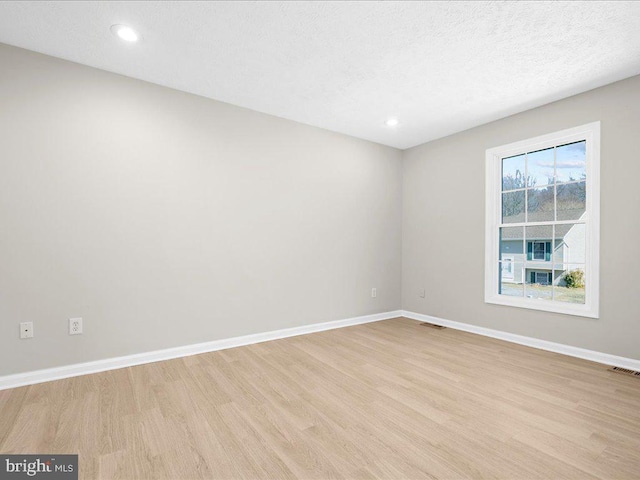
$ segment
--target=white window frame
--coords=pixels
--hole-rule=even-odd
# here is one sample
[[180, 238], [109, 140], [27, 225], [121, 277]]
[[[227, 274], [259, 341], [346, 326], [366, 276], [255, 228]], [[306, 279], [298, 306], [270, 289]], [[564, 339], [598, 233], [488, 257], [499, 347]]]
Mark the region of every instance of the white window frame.
[[[486, 150], [486, 193], [485, 252], [485, 302], [493, 304], [595, 318], [599, 318], [599, 247], [600, 225], [600, 121], [588, 124], [493, 148]], [[498, 294], [499, 274], [499, 229], [502, 218], [502, 159], [524, 153], [575, 142], [586, 140], [586, 176], [587, 188], [585, 221], [586, 227], [586, 263], [585, 268], [588, 273], [585, 291], [585, 304], [574, 304], [556, 301], [507, 296]], [[530, 225], [537, 224], [531, 221]]]

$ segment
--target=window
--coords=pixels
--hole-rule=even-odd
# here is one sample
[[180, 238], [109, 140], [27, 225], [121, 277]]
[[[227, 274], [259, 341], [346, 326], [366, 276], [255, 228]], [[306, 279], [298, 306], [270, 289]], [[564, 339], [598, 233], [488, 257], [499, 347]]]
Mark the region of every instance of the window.
[[546, 246], [548, 245], [550, 246], [550, 242], [528, 242], [528, 251], [533, 253], [529, 259], [537, 260], [548, 261], [550, 260], [550, 252], [547, 254], [550, 249], [550, 247], [547, 250]]
[[551, 273], [541, 272], [535, 272], [531, 275], [535, 275], [532, 279], [532, 283], [537, 283], [543, 285], [548, 285], [552, 283], [552, 275]]
[[490, 149], [486, 153], [486, 213], [485, 302], [490, 303], [598, 318], [599, 232], [599, 196], [600, 122], [590, 124]]

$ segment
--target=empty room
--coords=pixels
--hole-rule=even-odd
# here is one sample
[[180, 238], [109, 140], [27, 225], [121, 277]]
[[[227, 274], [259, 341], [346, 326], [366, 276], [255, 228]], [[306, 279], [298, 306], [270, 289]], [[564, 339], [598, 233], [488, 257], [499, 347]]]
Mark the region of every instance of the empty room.
[[636, 253], [640, 229], [640, 163], [640, 1], [5, 1], [0, 3], [0, 479], [213, 479], [369, 479], [640, 480], [640, 258]]

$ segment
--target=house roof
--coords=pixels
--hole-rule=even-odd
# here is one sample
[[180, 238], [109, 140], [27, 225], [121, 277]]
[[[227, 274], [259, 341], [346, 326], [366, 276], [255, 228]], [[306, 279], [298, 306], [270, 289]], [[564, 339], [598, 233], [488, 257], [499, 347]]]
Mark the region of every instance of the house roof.
[[[533, 240], [550, 240], [551, 235], [549, 234], [550, 226], [546, 225], [537, 225], [535, 226], [527, 226], [527, 238]], [[585, 213], [584, 209], [574, 209], [572, 210], [566, 210], [558, 211], [558, 220], [574, 220], [579, 221], [584, 218]], [[514, 227], [510, 228], [505, 224], [506, 228], [502, 232], [501, 236], [502, 240], [523, 240], [523, 231], [521, 227]], [[563, 239], [575, 224], [558, 224], [555, 229], [556, 239]], [[528, 220], [533, 222], [544, 221], [548, 221], [547, 212], [537, 212], [535, 213], [530, 213]], [[503, 218], [503, 223], [521, 223], [525, 221], [524, 216], [524, 212], [520, 214], [506, 217]]]
[[[552, 235], [549, 234], [550, 226], [541, 226], [530, 226], [526, 227], [527, 232], [526, 235], [528, 240], [550, 240]], [[507, 227], [502, 230], [501, 237], [502, 240], [523, 240], [523, 230], [521, 227], [511, 228]], [[562, 240], [573, 226], [573, 224], [561, 224], [556, 226], [555, 232], [556, 234], [555, 238]]]

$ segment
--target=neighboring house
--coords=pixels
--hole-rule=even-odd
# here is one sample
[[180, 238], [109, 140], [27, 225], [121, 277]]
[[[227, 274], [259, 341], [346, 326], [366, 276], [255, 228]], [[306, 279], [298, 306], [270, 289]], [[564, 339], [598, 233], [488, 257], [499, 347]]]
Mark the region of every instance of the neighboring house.
[[504, 229], [500, 245], [500, 254], [502, 263], [501, 278], [503, 283], [532, 283], [546, 285], [565, 285], [564, 276], [567, 271], [582, 268], [585, 260], [585, 224], [557, 224], [555, 228], [555, 238], [551, 238], [551, 226], [526, 226], [526, 240], [523, 236], [523, 229], [518, 227]]

